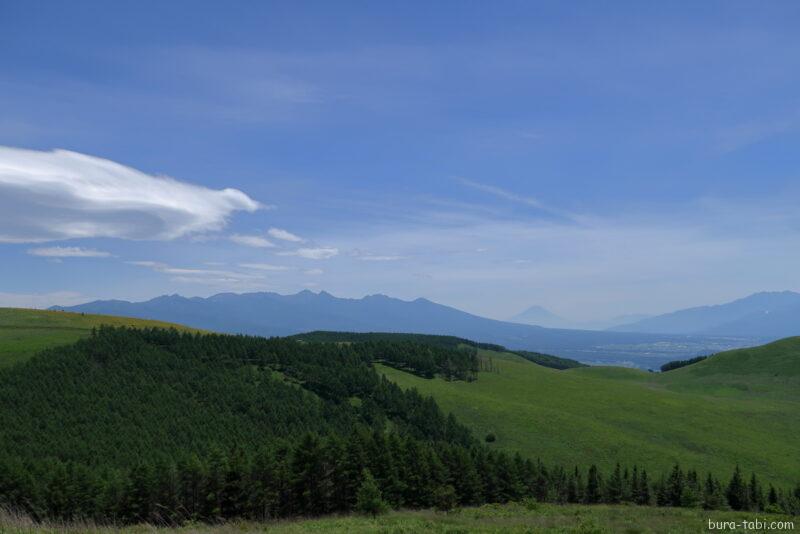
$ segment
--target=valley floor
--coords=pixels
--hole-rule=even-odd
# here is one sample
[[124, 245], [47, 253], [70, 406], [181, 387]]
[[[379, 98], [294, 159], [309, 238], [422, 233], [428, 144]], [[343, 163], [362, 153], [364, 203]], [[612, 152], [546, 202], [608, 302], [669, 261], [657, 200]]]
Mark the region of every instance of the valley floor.
[[[367, 534], [372, 533], [400, 534], [425, 533], [455, 534], [468, 533], [559, 533], [598, 534], [744, 532], [800, 532], [800, 518], [758, 513], [709, 511], [693, 509], [597, 505], [593, 506], [536, 504], [528, 507], [518, 504], [508, 504], [466, 508], [447, 513], [426, 510], [418, 511], [396, 511], [375, 519], [357, 516], [349, 516], [267, 523], [230, 523], [222, 525], [192, 525], [176, 528], [161, 528], [145, 525], [135, 526], [118, 529], [86, 525], [64, 526], [36, 526], [22, 518], [16, 518], [9, 515], [0, 516], [0, 532], [12, 534], [32, 533], [53, 534], [146, 534], [231, 534], [268, 532], [278, 534], [323, 533]], [[717, 528], [709, 529], [709, 521]]]

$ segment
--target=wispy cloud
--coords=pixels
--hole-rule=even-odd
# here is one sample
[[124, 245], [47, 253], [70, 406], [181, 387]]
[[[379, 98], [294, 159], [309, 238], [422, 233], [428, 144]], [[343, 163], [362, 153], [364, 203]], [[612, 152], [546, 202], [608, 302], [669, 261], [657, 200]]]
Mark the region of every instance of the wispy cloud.
[[110, 253], [89, 248], [73, 247], [66, 247], [57, 246], [53, 247], [45, 247], [29, 249], [26, 253], [36, 256], [54, 258], [81, 257], [86, 258], [98, 258], [111, 257]]
[[304, 241], [304, 239], [296, 235], [285, 230], [273, 227], [269, 229], [267, 233], [273, 238], [285, 241], [299, 243]]
[[795, 111], [783, 114], [779, 117], [755, 120], [741, 123], [721, 129], [716, 134], [716, 149], [723, 153], [729, 153], [766, 140], [775, 136], [795, 131], [800, 127], [800, 113]]
[[358, 260], [363, 261], [386, 262], [403, 260], [407, 258], [405, 256], [387, 255], [364, 255], [360, 256], [356, 256]]
[[276, 245], [264, 237], [257, 235], [249, 235], [233, 234], [228, 238], [233, 242], [240, 245], [257, 248], [271, 248], [276, 246]]
[[318, 276], [324, 274], [324, 270], [316, 268], [314, 269], [309, 269], [304, 271], [304, 274], [312, 276]]
[[572, 221], [577, 222], [581, 217], [573, 213], [546, 205], [538, 199], [530, 196], [521, 195], [493, 185], [486, 184], [463, 178], [457, 179], [461, 184], [476, 190], [484, 192], [495, 197], [511, 202], [523, 205], [554, 216]]
[[290, 270], [290, 267], [280, 265], [276, 265], [263, 263], [240, 263], [239, 267], [250, 269], [266, 271], [271, 271], [275, 272], [286, 271]]
[[339, 252], [338, 248], [328, 247], [321, 247], [317, 248], [301, 248], [296, 250], [279, 252], [278, 255], [285, 256], [297, 256], [308, 259], [319, 260], [328, 259], [337, 256]]
[[138, 266], [148, 268], [160, 273], [171, 275], [173, 280], [179, 282], [204, 283], [222, 283], [241, 282], [259, 280], [263, 279], [262, 275], [258, 275], [227, 270], [187, 268], [176, 267], [156, 261], [132, 261], [127, 263]]
[[463, 178], [458, 180], [464, 185], [480, 191], [488, 193], [496, 197], [513, 202], [524, 204], [539, 209], [547, 209], [545, 205], [537, 199], [532, 197], [519, 195], [495, 186], [481, 183], [467, 179]]
[[225, 225], [229, 216], [237, 211], [256, 211], [261, 205], [237, 189], [214, 190], [161, 176], [153, 176], [109, 160], [65, 150], [40, 151], [0, 147], [0, 242], [40, 242], [75, 238], [110, 237], [129, 239], [172, 239], [191, 234], [221, 230]]

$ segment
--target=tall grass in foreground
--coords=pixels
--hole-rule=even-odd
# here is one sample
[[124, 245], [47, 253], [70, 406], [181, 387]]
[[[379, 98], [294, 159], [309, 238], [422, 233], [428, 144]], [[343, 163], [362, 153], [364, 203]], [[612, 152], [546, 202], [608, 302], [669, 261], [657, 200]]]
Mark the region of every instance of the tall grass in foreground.
[[[431, 510], [396, 511], [374, 518], [351, 515], [263, 522], [232, 521], [216, 524], [200, 524], [190, 523], [175, 527], [144, 524], [122, 527], [97, 525], [91, 522], [54, 522], [36, 523], [26, 516], [7, 509], [0, 511], [0, 532], [11, 534], [143, 534], [148, 533], [171, 534], [238, 534], [267, 532], [278, 534], [322, 533], [329, 534], [370, 534], [375, 533], [398, 534], [432, 533], [437, 534], [506, 533], [619, 534], [656, 533], [660, 534], [707, 533], [709, 521], [735, 523], [740, 526], [725, 532], [800, 532], [800, 523], [794, 518], [772, 514], [725, 511], [707, 511], [699, 509], [642, 507], [629, 505], [562, 505], [540, 504], [529, 502], [462, 508], [449, 512], [439, 512]], [[763, 523], [761, 528], [744, 528], [743, 521]]]

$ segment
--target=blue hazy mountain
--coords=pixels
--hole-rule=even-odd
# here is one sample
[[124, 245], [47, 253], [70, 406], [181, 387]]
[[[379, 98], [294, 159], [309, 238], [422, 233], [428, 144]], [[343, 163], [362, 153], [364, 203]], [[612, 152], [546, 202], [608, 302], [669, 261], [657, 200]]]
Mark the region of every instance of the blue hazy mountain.
[[724, 304], [691, 308], [653, 317], [612, 328], [611, 331], [668, 334], [685, 334], [723, 336], [730, 335], [768, 338], [772, 339], [800, 335], [800, 293], [784, 291], [782, 292], [762, 292]]
[[509, 319], [510, 322], [554, 328], [571, 328], [573, 325], [567, 320], [553, 313], [542, 306], [534, 305], [515, 315]]
[[548, 328], [588, 330], [607, 330], [619, 325], [623, 325], [635, 322], [653, 316], [644, 314], [628, 314], [614, 317], [610, 319], [602, 319], [578, 321], [571, 320], [560, 316], [539, 305], [534, 305], [508, 319], [509, 322], [540, 326]]
[[116, 315], [163, 320], [221, 332], [269, 336], [282, 336], [317, 330], [365, 332], [403, 332], [452, 335], [479, 341], [500, 344], [513, 349], [528, 350], [566, 356], [590, 363], [608, 363], [654, 368], [667, 361], [757, 343], [754, 339], [655, 335], [650, 334], [579, 330], [553, 329], [488, 319], [420, 298], [409, 302], [383, 295], [373, 295], [358, 299], [338, 298], [326, 292], [315, 293], [307, 290], [290, 296], [267, 292], [238, 294], [224, 293], [205, 298], [186, 298], [178, 295], [162, 296], [141, 303], [116, 300], [98, 301], [70, 307], [53, 307], [62, 310]]

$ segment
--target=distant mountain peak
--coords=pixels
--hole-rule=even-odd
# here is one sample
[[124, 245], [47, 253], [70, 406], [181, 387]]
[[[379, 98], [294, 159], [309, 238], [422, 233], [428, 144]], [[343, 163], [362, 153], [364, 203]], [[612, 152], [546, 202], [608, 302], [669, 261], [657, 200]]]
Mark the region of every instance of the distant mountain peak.
[[540, 305], [532, 305], [509, 319], [510, 321], [518, 323], [555, 328], [567, 328], [569, 325], [569, 321], [557, 315]]

